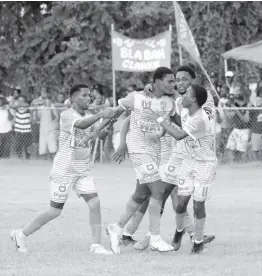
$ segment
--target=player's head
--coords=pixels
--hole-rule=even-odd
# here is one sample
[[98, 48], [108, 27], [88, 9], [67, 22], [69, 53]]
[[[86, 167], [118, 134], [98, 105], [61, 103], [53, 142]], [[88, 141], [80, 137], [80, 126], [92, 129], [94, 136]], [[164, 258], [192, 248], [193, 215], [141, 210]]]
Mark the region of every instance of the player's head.
[[202, 107], [205, 103], [206, 101], [208, 96], [207, 91], [203, 86], [193, 84], [187, 88], [186, 93], [185, 92], [182, 96], [182, 103], [184, 108], [189, 108], [196, 104], [198, 108]]
[[77, 84], [70, 88], [70, 96], [69, 94], [72, 103], [82, 110], [84, 110], [88, 109], [89, 105], [92, 101], [92, 97], [90, 88], [85, 84]]
[[175, 78], [174, 74], [172, 70], [166, 67], [159, 67], [154, 71], [153, 76], [153, 83], [154, 89], [155, 89], [164, 95], [165, 94], [172, 95], [174, 94]]
[[57, 96], [57, 102], [60, 103], [64, 103], [66, 98], [64, 93], [62, 92], [60, 92]]
[[192, 84], [194, 79], [196, 78], [196, 75], [194, 70], [191, 66], [187, 65], [182, 65], [177, 69], [176, 76], [176, 86], [178, 91], [181, 95], [185, 93], [188, 87]]

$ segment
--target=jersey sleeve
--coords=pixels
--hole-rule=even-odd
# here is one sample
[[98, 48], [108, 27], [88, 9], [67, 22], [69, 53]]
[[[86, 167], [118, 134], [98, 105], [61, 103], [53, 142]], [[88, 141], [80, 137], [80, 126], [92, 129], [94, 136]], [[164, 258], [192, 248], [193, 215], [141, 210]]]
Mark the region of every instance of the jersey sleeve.
[[79, 120], [82, 120], [73, 115], [75, 114], [73, 114], [68, 112], [62, 112], [60, 119], [60, 124], [61, 130], [65, 131], [66, 132], [73, 133], [75, 123]]
[[128, 109], [132, 109], [132, 110], [134, 109], [135, 95], [137, 94], [136, 90], [135, 92], [133, 92], [129, 94], [124, 98], [118, 100], [118, 104], [124, 109], [126, 110]]
[[208, 90], [207, 94], [207, 98], [206, 102], [203, 106], [203, 110], [207, 113], [208, 117], [211, 118], [214, 116], [215, 108], [214, 100], [212, 95]]
[[187, 134], [195, 140], [196, 140], [204, 136], [206, 132], [206, 124], [204, 120], [205, 119], [199, 118], [201, 117], [197, 117], [193, 119], [190, 124], [189, 124], [185, 127], [183, 127], [184, 131], [186, 131]]

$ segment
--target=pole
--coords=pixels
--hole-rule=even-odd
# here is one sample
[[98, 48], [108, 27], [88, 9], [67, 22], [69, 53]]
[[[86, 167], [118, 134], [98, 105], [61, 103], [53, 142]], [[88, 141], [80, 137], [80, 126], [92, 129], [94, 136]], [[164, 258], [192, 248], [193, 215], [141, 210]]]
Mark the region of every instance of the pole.
[[228, 68], [227, 59], [224, 59], [224, 65], [225, 75], [228, 70]]
[[113, 49], [113, 42], [112, 37], [114, 29], [114, 24], [111, 24], [111, 39], [112, 55], [112, 81], [113, 97], [113, 107], [116, 107], [116, 98], [115, 83], [115, 75], [114, 64]]
[[182, 52], [182, 48], [180, 44], [179, 46], [179, 58], [180, 66], [183, 65], [183, 59]]
[[170, 37], [170, 69], [171, 67], [172, 63], [171, 56], [172, 58], [171, 52], [172, 54], [172, 26], [170, 23], [169, 27]]

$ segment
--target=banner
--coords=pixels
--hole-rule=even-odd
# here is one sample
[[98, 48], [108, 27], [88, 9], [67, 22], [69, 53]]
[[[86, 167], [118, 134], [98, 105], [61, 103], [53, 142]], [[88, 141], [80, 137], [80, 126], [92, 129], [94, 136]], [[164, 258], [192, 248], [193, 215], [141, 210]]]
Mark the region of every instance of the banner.
[[154, 37], [146, 39], [133, 39], [125, 36], [113, 30], [112, 31], [112, 46], [113, 70], [119, 71], [140, 72], [149, 72], [153, 71], [158, 67], [162, 66], [170, 68], [171, 64], [171, 31], [167, 31], [160, 34]]
[[177, 38], [178, 44], [182, 46], [190, 55], [194, 61], [198, 63], [201, 67], [202, 64], [199, 52], [193, 36], [182, 11], [178, 3], [174, 1], [175, 14], [176, 22]]
[[206, 76], [209, 82], [217, 97], [220, 98], [216, 90], [216, 89], [202, 63], [198, 49], [191, 31], [189, 27], [182, 11], [179, 5], [175, 0], [174, 3], [175, 14], [176, 24], [177, 36], [178, 44], [180, 45], [188, 52], [193, 60], [197, 63], [198, 63], [201, 68]]

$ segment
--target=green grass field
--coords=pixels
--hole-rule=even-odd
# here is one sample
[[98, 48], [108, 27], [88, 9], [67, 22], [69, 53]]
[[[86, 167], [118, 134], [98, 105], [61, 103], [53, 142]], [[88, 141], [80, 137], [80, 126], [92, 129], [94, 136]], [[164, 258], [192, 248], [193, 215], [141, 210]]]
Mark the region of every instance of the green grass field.
[[[130, 248], [123, 248], [121, 255], [107, 256], [99, 256], [89, 253], [90, 241], [90, 232], [88, 220], [88, 209], [85, 203], [72, 192], [61, 217], [47, 225], [28, 239], [28, 247], [29, 251], [26, 255], [16, 252], [14, 246], [9, 237], [10, 230], [24, 225], [39, 211], [49, 206], [49, 174], [51, 163], [44, 161], [31, 161], [25, 162], [14, 160], [0, 161], [0, 186], [1, 190], [0, 199], [1, 219], [0, 238], [1, 242], [0, 269], [0, 276], [68, 276], [89, 275], [150, 276], [172, 275], [183, 276], [233, 276], [262, 275], [262, 267], [261, 263], [262, 255], [262, 174], [261, 165], [249, 164], [234, 166], [221, 166], [218, 170], [216, 184], [213, 191], [213, 198], [207, 203], [207, 218], [206, 233], [216, 233], [216, 240], [205, 248], [205, 252], [198, 256], [190, 256], [190, 245], [188, 236], [184, 236], [182, 247], [179, 252], [162, 253], [146, 251], [139, 253]], [[135, 184], [135, 176], [130, 164], [126, 163], [121, 165], [108, 164], [96, 165], [93, 171], [100, 193], [102, 208], [103, 223], [106, 224], [117, 220], [134, 188]], [[175, 229], [175, 216], [169, 200], [162, 221], [162, 236], [170, 242]], [[147, 214], [134, 238], [140, 239], [147, 232], [148, 216]], [[109, 241], [103, 230], [103, 243], [109, 248]]]

